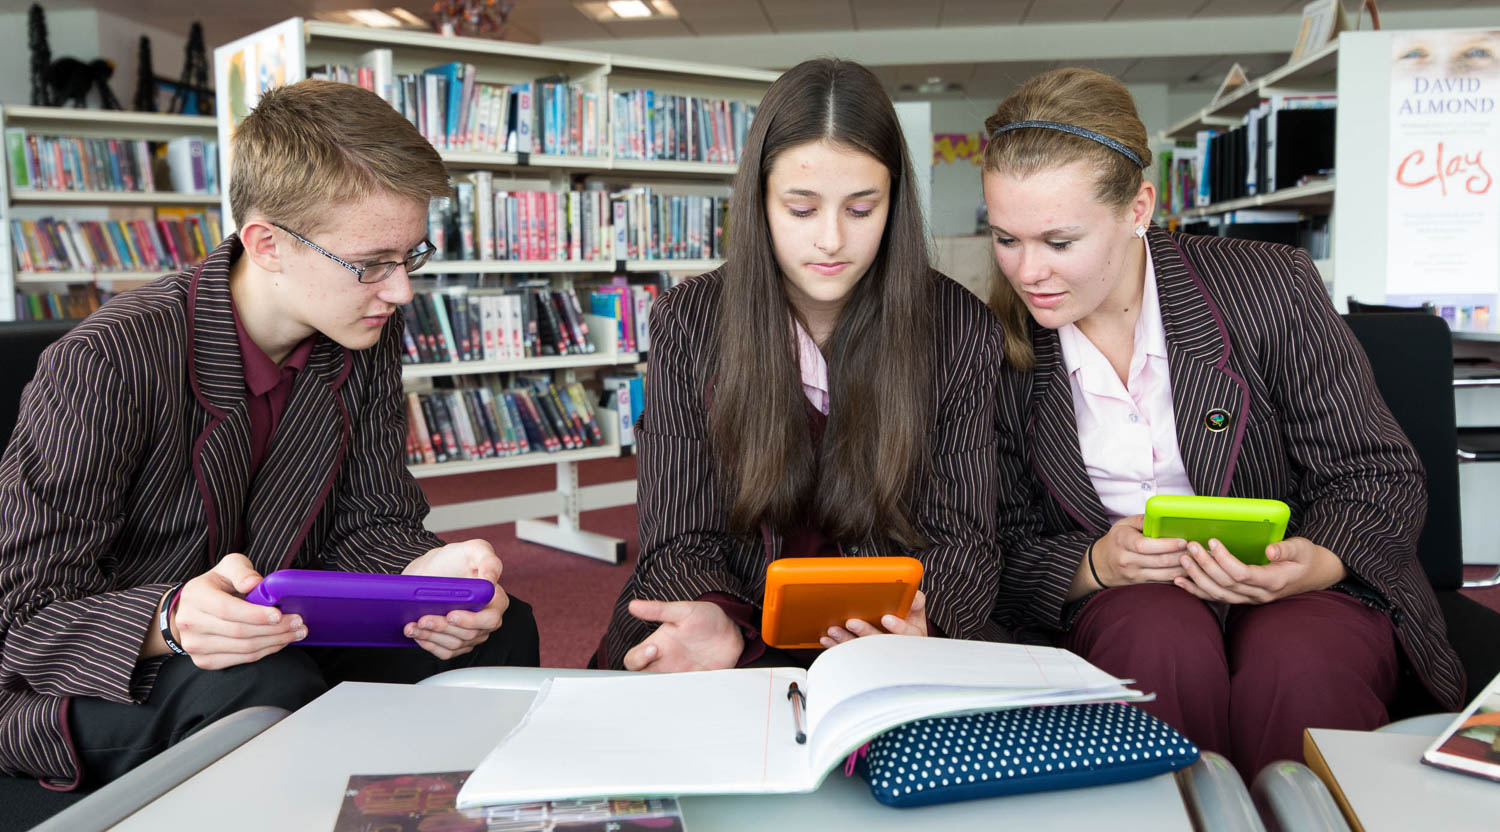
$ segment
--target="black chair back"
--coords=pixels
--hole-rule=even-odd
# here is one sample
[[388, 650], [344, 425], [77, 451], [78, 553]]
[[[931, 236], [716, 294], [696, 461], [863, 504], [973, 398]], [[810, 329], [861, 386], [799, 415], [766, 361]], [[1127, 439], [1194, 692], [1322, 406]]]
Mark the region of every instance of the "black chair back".
[[33, 377], [41, 352], [77, 324], [78, 320], [43, 320], [35, 321], [0, 322], [0, 450], [7, 446], [17, 420], [22, 389]]
[[1344, 317], [1368, 356], [1379, 391], [1415, 449], [1426, 471], [1428, 500], [1426, 522], [1417, 546], [1418, 556], [1434, 589], [1456, 589], [1461, 585], [1463, 569], [1455, 406], [1454, 402], [1452, 338], [1447, 324], [1437, 316], [1418, 313], [1351, 314]]
[[1435, 314], [1435, 307], [1430, 303], [1424, 303], [1418, 307], [1412, 307], [1388, 305], [1361, 302], [1350, 296], [1345, 300], [1350, 314], [1372, 314], [1377, 313], [1384, 314], [1388, 313], [1401, 314], [1419, 313]]

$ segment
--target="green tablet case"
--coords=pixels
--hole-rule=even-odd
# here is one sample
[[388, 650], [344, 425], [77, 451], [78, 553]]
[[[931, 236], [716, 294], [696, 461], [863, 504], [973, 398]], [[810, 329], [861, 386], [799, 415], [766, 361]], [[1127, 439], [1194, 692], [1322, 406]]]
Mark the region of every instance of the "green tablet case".
[[1161, 495], [1148, 499], [1144, 522], [1144, 534], [1149, 537], [1181, 538], [1208, 547], [1210, 538], [1218, 539], [1236, 558], [1248, 564], [1266, 565], [1265, 547], [1284, 538], [1290, 514], [1288, 505], [1278, 500], [1207, 496]]

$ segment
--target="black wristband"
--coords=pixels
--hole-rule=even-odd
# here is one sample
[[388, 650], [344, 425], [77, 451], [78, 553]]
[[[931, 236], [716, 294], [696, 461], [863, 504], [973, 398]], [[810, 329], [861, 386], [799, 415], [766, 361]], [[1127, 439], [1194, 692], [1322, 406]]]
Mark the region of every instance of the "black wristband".
[[1086, 555], [1091, 575], [1094, 581], [1098, 584], [1101, 589], [1108, 588], [1099, 577], [1092, 559], [1092, 551], [1096, 542], [1091, 542], [1088, 547]]
[[184, 648], [176, 641], [171, 632], [170, 621], [171, 612], [178, 598], [186, 583], [180, 583], [165, 596], [158, 617], [158, 625], [161, 636], [165, 644], [174, 654], [184, 656], [188, 655]]

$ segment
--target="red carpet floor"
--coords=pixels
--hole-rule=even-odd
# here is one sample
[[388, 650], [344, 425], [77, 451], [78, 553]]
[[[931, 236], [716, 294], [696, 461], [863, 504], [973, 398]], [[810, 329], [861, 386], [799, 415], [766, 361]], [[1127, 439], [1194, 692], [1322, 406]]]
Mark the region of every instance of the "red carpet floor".
[[[516, 540], [513, 524], [494, 525], [444, 534], [449, 541], [480, 537], [490, 541], [504, 561], [503, 585], [509, 592], [529, 602], [535, 610], [541, 636], [541, 657], [545, 667], [583, 667], [595, 650], [620, 589], [633, 568], [639, 549], [634, 505], [583, 513], [582, 528], [626, 540], [628, 555], [626, 562], [618, 566]], [[551, 469], [522, 470], [498, 483], [492, 474], [423, 480], [430, 501], [437, 504], [551, 488]], [[580, 465], [580, 483], [586, 485], [634, 478], [634, 457]], [[1500, 587], [1464, 590], [1468, 596], [1500, 612]], [[1468, 567], [1465, 577], [1480, 578], [1494, 571], [1492, 567]]]

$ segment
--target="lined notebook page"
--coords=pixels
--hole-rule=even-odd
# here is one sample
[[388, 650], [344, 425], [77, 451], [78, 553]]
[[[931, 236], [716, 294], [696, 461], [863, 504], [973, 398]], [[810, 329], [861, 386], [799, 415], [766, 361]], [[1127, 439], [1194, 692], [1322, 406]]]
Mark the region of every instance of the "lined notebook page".
[[573, 797], [798, 791], [808, 789], [807, 746], [795, 743], [790, 706], [785, 696], [790, 682], [806, 683], [804, 670], [779, 668], [671, 674], [640, 674], [610, 678], [565, 677], [549, 681], [526, 718], [481, 764], [459, 793], [460, 806]]

